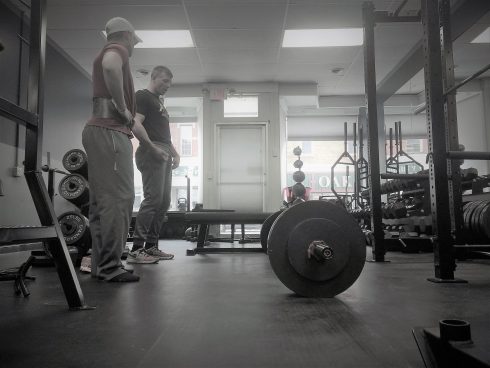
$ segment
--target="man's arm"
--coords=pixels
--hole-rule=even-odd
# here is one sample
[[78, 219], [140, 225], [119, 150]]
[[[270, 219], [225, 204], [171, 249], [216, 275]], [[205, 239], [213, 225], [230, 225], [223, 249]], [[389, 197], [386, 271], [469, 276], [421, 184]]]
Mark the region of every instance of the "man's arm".
[[131, 126], [133, 117], [126, 105], [124, 97], [123, 82], [123, 75], [122, 68], [123, 62], [121, 57], [116, 51], [107, 51], [104, 55], [102, 61], [103, 75], [106, 86], [110, 93], [117, 110], [125, 120], [124, 124]]
[[175, 169], [179, 167], [180, 163], [180, 156], [173, 145], [174, 144], [170, 144], [170, 152], [173, 159], [172, 162], [172, 169]]

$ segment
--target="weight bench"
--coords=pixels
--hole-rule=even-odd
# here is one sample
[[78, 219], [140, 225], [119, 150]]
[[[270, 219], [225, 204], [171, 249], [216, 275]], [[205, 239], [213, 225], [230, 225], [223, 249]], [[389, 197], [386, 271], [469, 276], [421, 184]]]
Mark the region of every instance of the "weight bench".
[[219, 247], [214, 248], [205, 246], [209, 229], [209, 225], [229, 224], [234, 225], [238, 224], [242, 225], [247, 224], [262, 224], [272, 213], [248, 213], [226, 212], [221, 212], [189, 212], [184, 214], [184, 221], [191, 225], [199, 225], [197, 242], [197, 246], [195, 248], [187, 250], [187, 255], [194, 255], [198, 253], [211, 253], [234, 252], [262, 252], [264, 251], [262, 247], [247, 248], [243, 247]]

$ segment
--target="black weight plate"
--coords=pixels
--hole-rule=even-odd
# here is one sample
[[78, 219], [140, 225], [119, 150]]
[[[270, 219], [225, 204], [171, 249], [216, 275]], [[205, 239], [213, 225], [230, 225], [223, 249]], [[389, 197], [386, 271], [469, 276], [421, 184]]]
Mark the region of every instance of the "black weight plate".
[[[289, 262], [298, 273], [310, 280], [319, 281], [323, 281], [331, 279], [338, 275], [346, 265], [349, 259], [350, 253], [350, 248], [348, 245], [348, 240], [344, 235], [343, 230], [333, 221], [322, 218], [310, 218], [301, 222], [291, 231], [288, 243], [288, 252]], [[333, 255], [332, 259], [321, 261], [316, 260], [314, 257], [308, 258], [308, 249], [310, 244], [316, 240], [323, 240], [328, 239], [326, 245], [330, 247]]]
[[486, 207], [482, 212], [480, 223], [480, 227], [482, 228], [484, 236], [488, 239], [490, 239], [490, 203], [489, 201], [489, 206]]
[[[273, 270], [284, 285], [299, 295], [311, 297], [332, 297], [346, 290], [356, 281], [362, 270], [365, 262], [366, 252], [365, 239], [357, 222], [344, 208], [328, 202], [315, 200], [298, 204], [280, 214], [274, 223], [270, 231], [268, 241], [268, 255]], [[335, 276], [327, 280], [321, 281], [312, 280], [298, 273], [291, 263], [289, 257], [289, 253], [296, 252], [294, 244], [297, 235], [291, 236], [297, 225], [304, 221], [312, 218], [323, 219], [334, 222], [342, 231], [342, 238], [337, 239], [338, 232], [332, 232], [327, 239], [322, 239], [327, 245], [339, 241], [345, 241], [350, 253], [347, 263]], [[318, 267], [317, 260], [311, 259], [312, 267]], [[306, 252], [302, 256], [307, 257]], [[291, 246], [289, 244], [291, 238]]]
[[83, 205], [89, 201], [89, 185], [86, 179], [82, 176], [78, 174], [71, 174], [64, 177], [60, 182], [58, 187], [58, 191], [61, 196], [71, 202], [79, 206]]
[[58, 221], [60, 225], [65, 241], [68, 245], [72, 245], [81, 240], [89, 227], [87, 218], [80, 214], [75, 212], [67, 212], [58, 217]]
[[464, 227], [465, 231], [469, 234], [471, 234], [470, 221], [471, 213], [473, 208], [476, 204], [475, 201], [473, 201], [468, 203], [464, 206], [464, 210], [463, 217]]
[[63, 157], [62, 162], [64, 168], [72, 173], [76, 173], [80, 174], [86, 178], [87, 178], [88, 168], [87, 160], [87, 156], [85, 152], [79, 149], [72, 149], [66, 153]]
[[484, 215], [488, 209], [490, 205], [490, 201], [484, 201], [480, 206], [480, 208], [478, 212], [478, 216], [475, 216], [475, 224], [477, 231], [479, 240], [485, 240], [486, 238], [485, 226], [484, 219]]
[[484, 201], [481, 201], [476, 207], [473, 212], [471, 218], [471, 225], [472, 233], [475, 239], [480, 239], [481, 235], [479, 223], [481, 211], [482, 211], [486, 204]]
[[473, 237], [475, 236], [473, 226], [473, 222], [472, 222], [475, 212], [476, 211], [478, 207], [483, 201], [473, 201], [472, 205], [469, 206], [468, 209], [469, 210], [467, 220], [468, 229], [469, 231], [471, 236]]
[[267, 218], [262, 225], [260, 233], [261, 244], [262, 248], [266, 253], [267, 250], [267, 241], [269, 234], [271, 228], [274, 222], [277, 218], [283, 211], [284, 210], [281, 210], [274, 213]]
[[92, 242], [88, 219], [80, 213], [71, 211], [73, 212], [67, 212], [59, 216], [58, 219], [66, 244], [76, 247], [78, 252], [76, 263], [76, 266], [80, 264], [81, 260], [88, 252], [91, 247]]

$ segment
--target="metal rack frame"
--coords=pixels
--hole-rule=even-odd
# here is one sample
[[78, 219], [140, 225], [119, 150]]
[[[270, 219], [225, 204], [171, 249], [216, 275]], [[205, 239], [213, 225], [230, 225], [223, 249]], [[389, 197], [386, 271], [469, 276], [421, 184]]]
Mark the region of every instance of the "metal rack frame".
[[[480, 17], [490, 10], [490, 3], [478, 0], [461, 0], [456, 11], [451, 13], [450, 0], [422, 0], [421, 17], [400, 17], [382, 12], [375, 12], [372, 2], [364, 2], [363, 7], [365, 79], [365, 85], [369, 125], [369, 193], [372, 211], [371, 220], [376, 249], [373, 250], [374, 261], [384, 261], [384, 252], [383, 235], [381, 230], [381, 204], [377, 112], [378, 105], [377, 96], [380, 92], [376, 87], [374, 48], [374, 27], [377, 22], [396, 22], [421, 21], [424, 29], [424, 36], [419, 45], [412, 50], [398, 69], [406, 74], [417, 66], [419, 57], [423, 54], [427, 113], [427, 129], [429, 142], [430, 188], [431, 209], [434, 233], [434, 261], [435, 277], [428, 280], [440, 282], [465, 282], [454, 278], [455, 263], [454, 252], [454, 245], [462, 240], [463, 219], [460, 169], [456, 159], [490, 159], [490, 152], [460, 152], [459, 147], [457, 126], [455, 93], [457, 89], [490, 68], [489, 64], [459, 84], [455, 85], [452, 42]], [[386, 90], [394, 91], [393, 73], [381, 83], [381, 101], [386, 100]], [[451, 22], [455, 22], [455, 27], [451, 30]]]
[[42, 240], [46, 241], [55, 262], [58, 275], [70, 310], [91, 309], [85, 305], [83, 294], [68, 251], [67, 247], [44, 181], [41, 170], [43, 127], [45, 58], [46, 52], [46, 0], [32, 0], [30, 10], [30, 27], [28, 89], [28, 101], [26, 110], [0, 97], [0, 115], [26, 127], [25, 158], [25, 177], [38, 215], [42, 226], [38, 227], [31, 226], [25, 227], [0, 227], [0, 245], [15, 244]]

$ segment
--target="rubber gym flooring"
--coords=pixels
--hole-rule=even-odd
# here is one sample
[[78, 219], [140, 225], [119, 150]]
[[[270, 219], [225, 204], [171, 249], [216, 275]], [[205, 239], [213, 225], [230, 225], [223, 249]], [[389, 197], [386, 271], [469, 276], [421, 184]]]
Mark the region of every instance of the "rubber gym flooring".
[[[83, 273], [79, 277], [88, 304], [97, 306], [94, 311], [69, 312], [54, 268], [33, 268], [30, 273], [38, 278], [27, 283], [31, 294], [28, 298], [14, 296], [12, 281], [0, 282], [0, 367], [10, 368], [19, 367], [132, 367], [136, 368], [165, 367], [419, 367], [424, 366], [411, 333], [413, 326], [433, 327], [437, 325], [439, 319], [456, 318], [468, 320], [474, 329], [488, 320], [490, 300], [489, 264], [483, 261], [464, 262], [458, 264], [457, 277], [469, 280], [470, 284], [434, 284], [425, 280], [433, 275], [432, 254], [413, 254], [387, 253], [390, 263], [367, 263], [359, 279], [349, 290], [331, 299], [308, 299], [295, 296], [279, 282], [271, 270], [267, 256], [263, 254], [221, 254], [186, 256], [185, 251], [192, 243], [177, 241], [160, 241], [160, 247], [177, 255], [173, 261], [162, 261], [156, 265], [136, 265], [135, 270], [142, 278], [138, 284], [113, 284], [96, 281]], [[17, 266], [27, 258], [28, 252], [0, 254], [0, 268]]]

